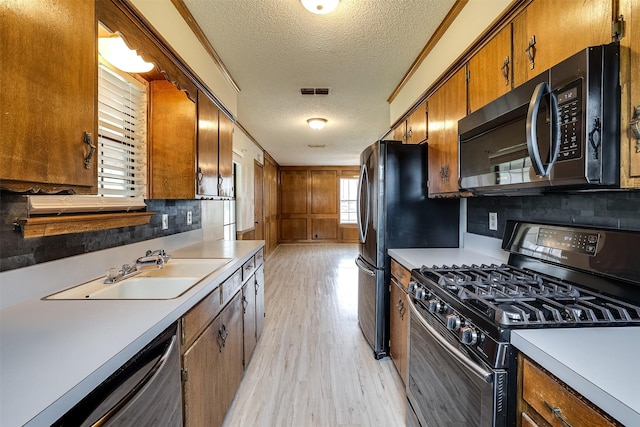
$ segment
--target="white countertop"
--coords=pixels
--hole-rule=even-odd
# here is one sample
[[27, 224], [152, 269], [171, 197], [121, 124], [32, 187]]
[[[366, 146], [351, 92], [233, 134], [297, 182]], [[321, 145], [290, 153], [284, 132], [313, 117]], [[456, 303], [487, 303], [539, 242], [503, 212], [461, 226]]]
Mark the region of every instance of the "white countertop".
[[[198, 243], [170, 253], [177, 258], [235, 258], [231, 262], [209, 276], [180, 297], [172, 300], [99, 300], [77, 301], [52, 300], [44, 301], [39, 298], [51, 293], [46, 286], [39, 296], [2, 309], [0, 314], [0, 424], [4, 427], [27, 425], [50, 425], [165, 329], [173, 323], [235, 271], [256, 251], [264, 245], [264, 241], [216, 241]], [[38, 281], [23, 284], [24, 286], [37, 287]], [[79, 284], [70, 282], [59, 290]]]
[[607, 413], [626, 426], [640, 426], [640, 366], [638, 360], [640, 356], [640, 327], [609, 327], [607, 328], [579, 328], [520, 330], [511, 332], [511, 342], [518, 349]]
[[449, 266], [455, 265], [488, 264], [501, 264], [507, 261], [506, 254], [504, 258], [492, 256], [469, 249], [462, 248], [440, 249], [435, 248], [421, 249], [389, 249], [389, 255], [409, 270], [419, 268], [425, 265], [431, 267], [435, 265], [440, 266], [446, 265]]

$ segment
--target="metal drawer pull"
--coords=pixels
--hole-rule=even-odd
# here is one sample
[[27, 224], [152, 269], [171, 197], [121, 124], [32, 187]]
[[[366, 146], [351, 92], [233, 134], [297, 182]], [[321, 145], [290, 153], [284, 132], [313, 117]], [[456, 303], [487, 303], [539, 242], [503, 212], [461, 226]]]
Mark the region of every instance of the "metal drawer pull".
[[85, 169], [90, 169], [90, 162], [93, 155], [97, 147], [96, 146], [92, 141], [92, 134], [85, 131], [83, 141], [90, 147], [89, 152], [86, 156], [84, 160]]
[[503, 76], [505, 79], [505, 85], [509, 85], [509, 62], [510, 64], [509, 56], [506, 56], [504, 60], [503, 66], [501, 67], [501, 71]]
[[572, 427], [570, 423], [567, 421], [561, 413], [561, 409], [559, 407], [555, 407], [545, 401], [543, 401], [544, 405], [548, 407], [552, 414], [557, 418], [567, 427]]

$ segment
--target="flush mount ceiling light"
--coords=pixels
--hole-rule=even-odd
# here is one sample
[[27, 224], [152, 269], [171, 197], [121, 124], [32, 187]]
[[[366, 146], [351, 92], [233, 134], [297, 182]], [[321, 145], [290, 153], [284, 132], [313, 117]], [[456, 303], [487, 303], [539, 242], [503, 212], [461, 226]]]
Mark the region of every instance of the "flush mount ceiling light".
[[318, 14], [324, 14], [328, 13], [332, 11], [338, 6], [339, 0], [301, 0], [301, 2], [306, 9], [313, 13]]
[[138, 55], [136, 51], [129, 48], [121, 37], [116, 35], [111, 37], [101, 37], [98, 41], [98, 47], [100, 55], [112, 65], [117, 68], [125, 72], [136, 73], [148, 72], [154, 68], [154, 64], [145, 61]]
[[318, 130], [324, 128], [327, 122], [327, 119], [321, 118], [311, 118], [307, 120], [308, 125], [313, 129]]

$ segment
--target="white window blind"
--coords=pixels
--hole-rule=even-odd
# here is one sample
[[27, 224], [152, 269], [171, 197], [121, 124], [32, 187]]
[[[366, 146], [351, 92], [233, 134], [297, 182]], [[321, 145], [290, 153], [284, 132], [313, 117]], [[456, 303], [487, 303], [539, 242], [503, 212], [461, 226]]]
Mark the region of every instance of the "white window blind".
[[147, 124], [147, 90], [145, 85], [125, 73], [116, 72], [100, 62], [99, 67], [98, 110], [98, 194], [102, 196], [131, 197], [145, 197], [147, 182], [147, 155], [146, 146]]
[[357, 202], [358, 178], [340, 178], [340, 223], [342, 224], [357, 223]]

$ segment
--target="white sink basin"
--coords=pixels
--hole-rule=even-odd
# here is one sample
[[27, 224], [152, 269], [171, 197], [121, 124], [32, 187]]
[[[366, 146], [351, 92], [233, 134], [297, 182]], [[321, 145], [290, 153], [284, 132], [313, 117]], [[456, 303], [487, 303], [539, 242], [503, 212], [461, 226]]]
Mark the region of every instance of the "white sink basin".
[[222, 258], [220, 259], [172, 259], [161, 269], [156, 269], [145, 271], [129, 278], [112, 284], [104, 284], [104, 277], [62, 291], [44, 298], [48, 300], [108, 300], [143, 299], [171, 299], [179, 297], [203, 279], [229, 262], [231, 258]]

